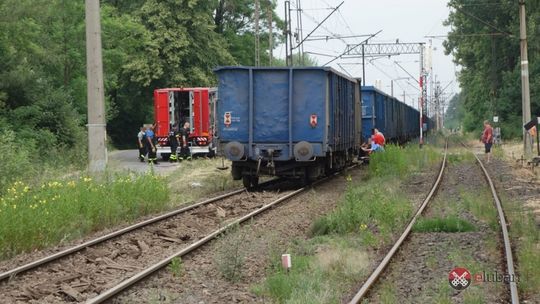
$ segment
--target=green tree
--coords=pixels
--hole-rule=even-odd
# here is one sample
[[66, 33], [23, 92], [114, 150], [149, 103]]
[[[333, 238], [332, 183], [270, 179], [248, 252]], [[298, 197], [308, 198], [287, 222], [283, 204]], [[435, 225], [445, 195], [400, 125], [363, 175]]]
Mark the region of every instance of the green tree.
[[[456, 63], [462, 66], [458, 79], [462, 90], [460, 99], [463, 109], [462, 121], [466, 130], [471, 131], [481, 129], [483, 119], [490, 119], [494, 116], [500, 117], [503, 136], [519, 136], [521, 132], [521, 93], [519, 47], [519, 18], [517, 1], [501, 0], [484, 3], [468, 0], [451, 0], [448, 4], [451, 10], [450, 14], [445, 24], [451, 26], [452, 30], [444, 44], [447, 54], [452, 54]], [[535, 61], [540, 54], [540, 39], [537, 23], [540, 18], [540, 5], [536, 2], [528, 2], [527, 10], [529, 41], [530, 83], [532, 106], [532, 113], [540, 113], [540, 103], [538, 98], [534, 98], [540, 91], [540, 62]]]

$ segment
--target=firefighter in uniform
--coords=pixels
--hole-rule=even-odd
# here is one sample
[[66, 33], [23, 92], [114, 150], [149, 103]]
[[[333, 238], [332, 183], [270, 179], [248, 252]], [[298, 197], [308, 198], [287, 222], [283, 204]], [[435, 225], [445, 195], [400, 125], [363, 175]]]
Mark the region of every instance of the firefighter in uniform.
[[171, 154], [169, 160], [171, 162], [178, 162], [177, 149], [180, 146], [179, 139], [178, 125], [176, 123], [169, 134], [169, 141], [171, 152]]
[[185, 122], [183, 127], [180, 131], [179, 133], [180, 137], [181, 150], [180, 151], [180, 160], [186, 159], [191, 161], [191, 157], [188, 142], [189, 142], [190, 126], [189, 122]]
[[140, 131], [137, 136], [137, 144], [139, 151], [139, 158], [142, 163], [143, 161], [144, 163], [147, 152], [147, 145], [145, 144], [146, 140], [146, 138], [145, 131], [146, 133], [145, 127], [141, 127], [140, 130]]
[[158, 164], [157, 160], [156, 151], [157, 151], [156, 147], [157, 143], [157, 139], [154, 132], [154, 124], [147, 129], [146, 134], [146, 140], [148, 155], [148, 163], [151, 164]]

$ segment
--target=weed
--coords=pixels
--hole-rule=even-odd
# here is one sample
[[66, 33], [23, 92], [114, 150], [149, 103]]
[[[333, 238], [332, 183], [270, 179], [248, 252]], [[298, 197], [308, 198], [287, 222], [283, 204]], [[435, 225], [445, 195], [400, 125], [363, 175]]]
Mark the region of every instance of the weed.
[[380, 184], [396, 185], [398, 181], [390, 180], [377, 179], [373, 179], [356, 187], [351, 187], [347, 192], [343, 201], [335, 211], [328, 215], [315, 221], [311, 229], [311, 235], [322, 235], [334, 233], [341, 234], [345, 234], [357, 231], [367, 244], [374, 244], [373, 234], [377, 234], [387, 238], [407, 221], [411, 215], [412, 209], [410, 203], [401, 196], [397, 187], [388, 186], [384, 190], [376, 186]]
[[449, 284], [447, 279], [442, 279], [440, 283], [438, 284], [436, 292], [435, 301], [433, 302], [440, 304], [450, 304], [454, 302], [451, 300], [451, 296], [452, 290]]
[[338, 240], [334, 239], [330, 244], [315, 246], [315, 242], [327, 242], [328, 239], [317, 237], [306, 243], [302, 243], [294, 247], [311, 252], [311, 248], [318, 247], [315, 254], [308, 256], [299, 254], [292, 248], [292, 268], [288, 272], [281, 267], [279, 256], [274, 259], [265, 282], [252, 288], [258, 295], [272, 298], [276, 303], [337, 303], [346, 291], [346, 286], [361, 276], [369, 264], [369, 258], [366, 253], [341, 243], [346, 239]]
[[433, 255], [431, 255], [426, 258], [426, 266], [432, 270], [434, 270], [436, 269], [438, 264], [437, 263], [437, 258]]
[[403, 177], [413, 171], [428, 166], [430, 166], [440, 161], [440, 154], [433, 146], [426, 146], [421, 149], [415, 145], [411, 145], [404, 148], [393, 145], [386, 145], [384, 153], [376, 153], [371, 156], [369, 171], [372, 176], [394, 176]]
[[388, 282], [384, 282], [381, 286], [381, 290], [380, 297], [381, 303], [398, 303], [398, 300], [396, 295], [395, 288], [392, 283]]
[[174, 257], [171, 261], [168, 267], [174, 277], [180, 277], [183, 273], [183, 262], [181, 258], [179, 257]]
[[449, 163], [456, 163], [454, 164], [463, 163], [471, 163], [476, 161], [473, 154], [465, 151], [462, 153], [450, 153], [447, 155], [447, 159]]
[[518, 286], [523, 293], [533, 293], [540, 294], [540, 270], [540, 256], [538, 253], [538, 249], [540, 245], [540, 232], [530, 211], [525, 211], [527, 214], [518, 218], [518, 214], [513, 213], [509, 215], [511, 223], [510, 230], [509, 228], [513, 243], [516, 244], [518, 267], [519, 281]]
[[486, 303], [483, 295], [482, 294], [480, 289], [475, 289], [471, 288], [464, 293], [463, 298], [463, 303], [466, 304], [482, 304]]
[[423, 218], [418, 220], [413, 227], [413, 232], [463, 232], [474, 231], [475, 227], [470, 223], [462, 219], [453, 216], [446, 218], [428, 218], [430, 219]]
[[495, 231], [499, 231], [498, 215], [491, 196], [491, 193], [487, 189], [483, 189], [475, 192], [476, 193], [466, 192], [461, 192], [460, 195], [461, 199], [466, 210], [470, 211], [475, 217], [483, 221], [488, 223], [491, 228]]
[[233, 282], [239, 281], [242, 277], [242, 268], [245, 257], [245, 251], [247, 248], [246, 240], [247, 236], [245, 232], [240, 229], [238, 225], [235, 225], [223, 234], [219, 243], [216, 256], [216, 263], [219, 271], [226, 280]]

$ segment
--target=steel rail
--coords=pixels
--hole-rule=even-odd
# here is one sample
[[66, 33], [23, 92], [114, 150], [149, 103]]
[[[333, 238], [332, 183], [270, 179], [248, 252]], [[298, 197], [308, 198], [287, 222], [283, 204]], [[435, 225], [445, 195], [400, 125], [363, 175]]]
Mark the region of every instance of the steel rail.
[[[95, 245], [132, 231], [140, 228], [163, 220], [177, 215], [201, 206], [224, 199], [243, 192], [246, 191], [246, 188], [242, 188], [199, 202], [149, 219], [129, 226], [83, 243], [69, 248], [56, 253], [7, 271], [0, 274], [0, 281], [14, 276], [18, 274], [38, 267], [42, 265], [59, 259], [81, 250], [90, 246]], [[265, 186], [276, 182], [276, 180], [271, 180], [258, 186]]]
[[[147, 268], [127, 279], [121, 282], [117, 285], [107, 290], [95, 297], [86, 301], [86, 304], [94, 304], [101, 303], [111, 298], [150, 275], [156, 271], [166, 266], [175, 258], [184, 256], [202, 246], [215, 238], [227, 230], [235, 225], [238, 225], [287, 200], [297, 195], [306, 190], [308, 185], [283, 196], [272, 202], [230, 223], [223, 227], [216, 230], [205, 237], [183, 249]], [[319, 184], [327, 180], [333, 176], [340, 174], [342, 172], [337, 172], [331, 176], [324, 178], [313, 183], [312, 186]], [[350, 169], [355, 167], [358, 165], [354, 165], [346, 169]]]
[[445, 142], [445, 149], [443, 158], [438, 176], [429, 193], [422, 203], [414, 216], [411, 220], [402, 234], [374, 271], [371, 274], [367, 280], [349, 303], [354, 304], [360, 303], [370, 289], [378, 279], [393, 257], [409, 234], [418, 217], [420, 217], [429, 202], [437, 190], [443, 175], [446, 165], [448, 142]]
[[496, 191], [494, 184], [491, 179], [487, 170], [477, 155], [473, 153], [484, 174], [485, 177], [490, 187], [491, 192], [494, 199], [498, 214], [502, 232], [505, 251], [506, 260], [507, 268], [508, 275], [512, 278], [509, 282], [511, 301], [512, 304], [518, 304], [519, 302], [518, 291], [516, 282], [514, 278], [516, 278], [512, 252], [510, 240], [508, 232], [507, 224], [501, 202]]

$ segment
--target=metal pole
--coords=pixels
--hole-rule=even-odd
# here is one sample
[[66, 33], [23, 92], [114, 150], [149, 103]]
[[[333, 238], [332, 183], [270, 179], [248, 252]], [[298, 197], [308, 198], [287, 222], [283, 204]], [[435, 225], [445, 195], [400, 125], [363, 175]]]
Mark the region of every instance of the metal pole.
[[391, 96], [394, 97], [394, 91], [393, 80], [391, 80]]
[[423, 98], [424, 98], [423, 90], [424, 80], [424, 76], [423, 55], [423, 47], [421, 47], [420, 50], [420, 80], [419, 82], [421, 95], [420, 100], [420, 104], [419, 108], [420, 112], [420, 125], [419, 144], [421, 148], [423, 144], [423, 118], [424, 102]]
[[287, 25], [287, 35], [286, 40], [288, 36], [288, 50], [289, 56], [288, 54], [289, 61], [288, 66], [293, 66], [294, 63], [293, 58], [293, 52], [294, 46], [293, 48], [292, 33], [292, 27], [291, 10], [291, 6], [290, 1], [286, 1], [285, 3], [286, 13], [286, 17], [288, 21], [286, 25]]
[[255, 9], [254, 13], [255, 25], [255, 66], [260, 66], [260, 44], [259, 25], [260, 11], [259, 0], [255, 0]]
[[273, 19], [272, 21], [273, 15], [272, 4], [270, 1], [267, 13], [268, 14], [267, 19], [268, 17], [269, 31], [269, 66], [272, 66], [273, 64]]
[[[520, 34], [521, 63], [522, 100], [522, 121], [524, 125], [531, 120], [530, 98], [529, 83], [528, 55], [527, 50], [526, 21], [525, 4], [524, 0], [519, 0]], [[523, 128], [524, 155], [527, 156], [532, 154], [531, 138], [529, 133]]]
[[287, 66], [291, 66], [291, 60], [289, 52], [290, 48], [289, 47], [289, 38], [288, 40], [289, 34], [289, 25], [290, 21], [288, 13], [289, 13], [290, 7], [290, 3], [289, 1], [285, 1], [284, 9], [285, 11], [285, 42], [286, 60], [286, 64]]
[[[297, 22], [298, 32], [297, 41], [303, 41], [303, 34], [302, 15], [301, 2], [300, 0], [296, 0], [297, 8]], [[300, 43], [297, 45], [298, 49], [300, 65], [303, 66], [305, 65], [303, 49], [303, 43]]]
[[105, 143], [106, 135], [106, 125], [104, 95], [102, 56], [100, 13], [99, 0], [85, 0], [86, 27], [87, 74], [87, 84], [88, 128], [88, 157], [89, 161], [88, 170], [93, 173], [102, 172], [105, 170], [107, 162], [107, 152]]
[[367, 85], [366, 84], [365, 79], [365, 47], [362, 43], [362, 69], [363, 77], [362, 75], [363, 86]]

